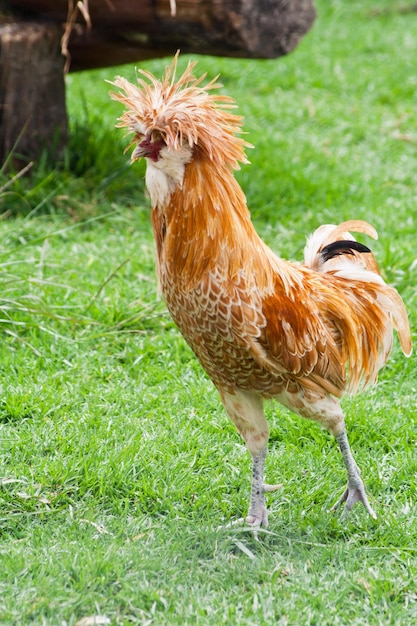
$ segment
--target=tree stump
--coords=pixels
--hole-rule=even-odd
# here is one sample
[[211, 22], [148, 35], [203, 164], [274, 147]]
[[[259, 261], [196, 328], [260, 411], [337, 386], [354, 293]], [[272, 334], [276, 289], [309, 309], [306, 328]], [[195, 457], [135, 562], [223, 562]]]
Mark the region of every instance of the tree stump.
[[[63, 71], [64, 65], [63, 52], [70, 71], [110, 66], [164, 56], [172, 56], [179, 49], [183, 52], [233, 57], [260, 58], [275, 58], [290, 52], [312, 25], [315, 15], [313, 0], [87, 0], [0, 0], [0, 166], [14, 148], [16, 154], [33, 159], [39, 155], [43, 148], [57, 149], [64, 144], [67, 133]], [[2, 9], [7, 11], [8, 18], [1, 17]]]
[[63, 147], [67, 137], [67, 119], [65, 105], [64, 60], [60, 51], [62, 29], [54, 24], [28, 23], [18, 23], [0, 24], [0, 163], [4, 162], [12, 153], [14, 161], [33, 159], [38, 157], [44, 148], [53, 153]]

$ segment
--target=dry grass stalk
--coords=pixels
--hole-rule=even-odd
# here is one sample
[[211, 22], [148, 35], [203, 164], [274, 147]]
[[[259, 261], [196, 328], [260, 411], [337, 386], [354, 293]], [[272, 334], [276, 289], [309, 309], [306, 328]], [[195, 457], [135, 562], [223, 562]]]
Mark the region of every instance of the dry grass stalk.
[[68, 10], [64, 33], [61, 42], [61, 53], [65, 56], [66, 60], [64, 68], [64, 73], [68, 73], [70, 65], [71, 59], [68, 45], [71, 34], [76, 25], [75, 23], [79, 11], [85, 20], [87, 29], [91, 29], [92, 24], [91, 21], [88, 4], [88, 0], [78, 0], [74, 6], [74, 0], [68, 0]]

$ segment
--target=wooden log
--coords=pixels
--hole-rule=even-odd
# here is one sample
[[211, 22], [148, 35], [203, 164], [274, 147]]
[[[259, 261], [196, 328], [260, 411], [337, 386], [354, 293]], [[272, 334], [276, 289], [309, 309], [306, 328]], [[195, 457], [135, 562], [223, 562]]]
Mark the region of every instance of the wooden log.
[[50, 151], [58, 151], [63, 145], [67, 136], [67, 119], [65, 105], [65, 89], [63, 72], [64, 60], [60, 52], [61, 28], [53, 24], [25, 23], [0, 23], [0, 165], [13, 153], [13, 162], [36, 158], [45, 147]]
[[[67, 54], [67, 62], [71, 71], [111, 66], [163, 56], [172, 56], [176, 51], [232, 57], [261, 58], [275, 58], [290, 52], [312, 25], [315, 15], [313, 0], [87, 0], [6, 0], [0, 0], [0, 167], [12, 151], [16, 157], [36, 159], [43, 149], [57, 151], [65, 142], [67, 135], [67, 121], [65, 104], [64, 65], [63, 49]], [[7, 12], [9, 18], [2, 20], [2, 10]]]
[[[69, 49], [72, 71], [116, 65], [165, 55], [172, 56], [178, 48], [183, 52], [224, 56], [258, 58], [275, 58], [290, 52], [312, 25], [316, 14], [312, 0], [103, 0], [90, 0], [84, 4], [91, 24], [91, 29], [86, 23], [85, 16], [79, 10], [69, 41]], [[62, 24], [69, 22], [68, 6], [76, 11], [76, 0], [8, 0], [7, 4], [14, 12]]]

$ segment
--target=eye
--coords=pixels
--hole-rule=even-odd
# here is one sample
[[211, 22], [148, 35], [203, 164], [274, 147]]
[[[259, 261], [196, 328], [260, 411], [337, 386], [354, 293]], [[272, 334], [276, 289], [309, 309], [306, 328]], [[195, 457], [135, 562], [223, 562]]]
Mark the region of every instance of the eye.
[[163, 142], [165, 145], [165, 142], [162, 135], [160, 131], [156, 130], [153, 130], [151, 133], [151, 141], [154, 143], [158, 143]]

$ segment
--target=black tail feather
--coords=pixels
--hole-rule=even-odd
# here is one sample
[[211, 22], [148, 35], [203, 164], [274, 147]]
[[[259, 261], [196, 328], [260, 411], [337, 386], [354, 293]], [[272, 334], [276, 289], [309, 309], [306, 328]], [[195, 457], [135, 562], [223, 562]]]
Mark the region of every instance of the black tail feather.
[[324, 246], [321, 252], [324, 262], [326, 262], [336, 256], [339, 256], [345, 254], [353, 255], [355, 251], [362, 253], [371, 253], [371, 250], [366, 246], [358, 242], [351, 240], [343, 240], [341, 241], [336, 241]]

